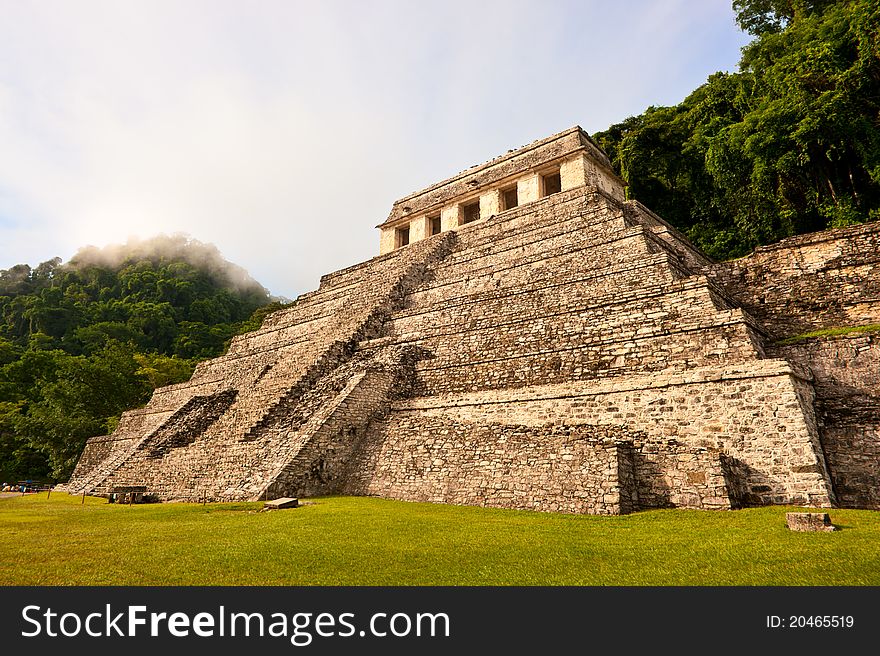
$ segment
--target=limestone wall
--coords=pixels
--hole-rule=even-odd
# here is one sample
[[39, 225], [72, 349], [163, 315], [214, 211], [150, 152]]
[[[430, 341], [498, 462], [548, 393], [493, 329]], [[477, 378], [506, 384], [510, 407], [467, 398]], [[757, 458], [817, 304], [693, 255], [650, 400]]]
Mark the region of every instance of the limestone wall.
[[832, 475], [838, 502], [841, 507], [880, 509], [880, 396], [859, 396], [855, 397], [833, 397], [822, 399], [817, 403], [819, 424], [826, 456]]
[[618, 439], [626, 433], [614, 428], [564, 427], [552, 428], [469, 422], [416, 413], [395, 413], [389, 419], [376, 423], [361, 444], [345, 491], [351, 494], [370, 495], [408, 500], [561, 512], [601, 514], [618, 514], [631, 511], [635, 505], [629, 449]]
[[447, 414], [428, 414], [410, 410], [394, 412], [388, 419], [375, 423], [356, 451], [345, 492], [412, 500], [547, 511], [599, 514], [621, 514], [642, 509], [670, 507], [728, 509], [735, 506], [728, 493], [729, 485], [718, 450], [692, 447], [674, 440], [650, 441], [617, 426], [573, 425], [521, 425], [506, 423], [465, 421]]
[[726, 510], [739, 506], [739, 500], [731, 492], [742, 481], [731, 481], [732, 475], [723, 467], [721, 454], [718, 450], [701, 447], [695, 447], [673, 440], [652, 441], [637, 440], [633, 446], [631, 456], [637, 489], [638, 509], [674, 507], [684, 508]]
[[880, 323], [880, 221], [870, 224], [794, 237], [775, 244], [758, 248], [753, 254], [737, 260], [707, 266], [704, 271], [727, 294], [764, 325], [776, 339], [797, 335], [822, 328], [863, 325]]
[[767, 349], [772, 356], [798, 363], [812, 373], [816, 390], [820, 397], [834, 396], [839, 397], [864, 394], [873, 395], [880, 395], [880, 330], [864, 333], [851, 333], [838, 336], [808, 338], [793, 344], [772, 345]]
[[828, 506], [833, 499], [813, 413], [802, 393], [809, 388], [784, 361], [767, 360], [725, 369], [709, 367], [687, 371], [625, 377], [602, 381], [532, 386], [515, 389], [437, 395], [395, 402], [395, 410], [446, 416], [461, 421], [539, 425], [558, 423], [624, 426], [655, 439], [671, 438], [689, 446], [717, 449], [735, 459], [744, 473], [747, 505], [787, 503]]
[[817, 395], [816, 410], [818, 427], [839, 504], [844, 507], [856, 507], [880, 509], [880, 331], [866, 334], [852, 334], [835, 337], [812, 338], [793, 344], [772, 346], [771, 351], [775, 355], [800, 364], [812, 374]]
[[[71, 481], [76, 481], [83, 480], [90, 476], [100, 464], [103, 461], [108, 458], [115, 449], [119, 450], [125, 447], [125, 444], [119, 444], [120, 440], [117, 440], [108, 435], [96, 436], [88, 439], [83, 451], [71, 476]], [[121, 440], [130, 444], [133, 438]], [[63, 486], [64, 489], [70, 489], [69, 483]]]

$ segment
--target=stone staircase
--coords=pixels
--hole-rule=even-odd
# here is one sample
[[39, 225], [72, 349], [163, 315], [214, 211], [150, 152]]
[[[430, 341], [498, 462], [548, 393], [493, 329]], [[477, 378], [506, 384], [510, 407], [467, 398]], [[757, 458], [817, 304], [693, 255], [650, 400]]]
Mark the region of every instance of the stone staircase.
[[152, 442], [154, 437], [161, 433], [166, 426], [173, 425], [202, 407], [210, 397], [200, 396], [193, 396], [168, 419], [155, 429], [137, 440], [133, 441], [128, 448], [116, 450], [95, 468], [79, 477], [72, 478], [63, 488], [70, 494], [92, 493], [98, 490], [102, 483], [120, 466], [130, 458], [139, 449]]
[[[211, 396], [194, 394], [186, 398], [187, 385], [175, 386], [174, 395], [185, 399], [157, 428], [137, 438], [131, 446], [119, 450], [73, 482], [77, 491], [102, 491], [119, 485], [146, 484], [152, 493], [167, 499], [172, 493], [177, 498], [240, 498], [261, 485], [243, 485], [234, 478], [261, 468], [254, 463], [273, 460], [265, 448], [282, 448], [277, 442], [270, 446], [261, 437], [277, 416], [285, 416], [302, 401], [311, 398], [308, 391], [350, 359], [359, 343], [377, 336], [388, 315], [400, 306], [408, 290], [422, 282], [432, 265], [447, 255], [456, 236], [447, 233], [334, 275], [323, 278], [319, 290], [299, 297], [293, 307], [269, 316], [259, 331], [235, 338], [227, 355], [201, 364], [189, 385], [196, 391], [204, 381], [227, 380], [227, 388], [236, 392], [233, 401], [196, 436], [183, 434], [186, 417], [201, 408]], [[222, 467], [227, 476], [218, 476], [212, 485], [208, 467]], [[198, 459], [188, 452], [213, 455]], [[162, 489], [154, 487], [164, 480]]]
[[413, 357], [411, 350], [392, 347], [360, 352], [316, 383], [310, 390], [299, 398], [277, 408], [270, 418], [256, 431], [253, 439], [260, 450], [270, 456], [253, 464], [248, 476], [235, 487], [226, 489], [222, 495], [226, 498], [275, 498], [283, 496], [309, 496], [337, 492], [344, 483], [349, 452], [357, 447], [359, 436], [374, 419], [382, 416], [389, 406], [393, 387], [404, 386]]

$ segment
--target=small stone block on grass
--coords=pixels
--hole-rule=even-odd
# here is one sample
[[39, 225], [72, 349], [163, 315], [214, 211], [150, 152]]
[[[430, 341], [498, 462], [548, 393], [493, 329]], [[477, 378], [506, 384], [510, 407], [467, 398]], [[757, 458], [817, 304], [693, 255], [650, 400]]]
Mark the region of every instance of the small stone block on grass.
[[298, 498], [290, 498], [284, 497], [265, 502], [263, 510], [274, 510], [294, 508], [299, 506]]
[[836, 530], [832, 524], [828, 513], [786, 513], [787, 526], [790, 530], [797, 531], [832, 531]]

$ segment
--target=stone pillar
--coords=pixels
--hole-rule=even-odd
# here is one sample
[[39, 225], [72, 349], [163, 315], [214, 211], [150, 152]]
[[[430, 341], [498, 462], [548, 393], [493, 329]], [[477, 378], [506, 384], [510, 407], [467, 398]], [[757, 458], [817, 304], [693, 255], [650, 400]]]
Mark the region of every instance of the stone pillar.
[[612, 172], [594, 162], [588, 158], [584, 158], [585, 176], [587, 184], [597, 187], [621, 202], [625, 200], [625, 183]]
[[441, 209], [441, 223], [442, 231], [452, 230], [457, 228], [461, 224], [462, 208], [460, 204], [444, 207]]
[[565, 191], [586, 185], [587, 176], [586, 171], [586, 159], [581, 153], [575, 156], [562, 162], [560, 168], [561, 190]]
[[479, 200], [480, 204], [480, 215], [481, 219], [485, 219], [497, 214], [501, 211], [501, 193], [499, 189], [493, 189], [481, 195]]
[[381, 229], [380, 238], [380, 254], [384, 254], [392, 251], [395, 249], [396, 229], [395, 227], [386, 227]]
[[517, 180], [517, 186], [518, 202], [521, 205], [539, 200], [540, 196], [540, 181], [537, 173], [531, 173]]
[[420, 217], [410, 222], [410, 233], [409, 237], [410, 243], [424, 239], [430, 235], [430, 229], [429, 222], [427, 217]]

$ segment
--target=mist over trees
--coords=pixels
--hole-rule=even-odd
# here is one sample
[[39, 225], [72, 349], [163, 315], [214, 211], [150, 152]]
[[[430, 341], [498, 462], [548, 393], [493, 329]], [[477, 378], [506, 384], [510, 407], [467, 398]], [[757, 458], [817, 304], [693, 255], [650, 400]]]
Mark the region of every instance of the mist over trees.
[[873, 0], [734, 0], [733, 5], [739, 26], [755, 37], [743, 50], [738, 74], [716, 73], [676, 107], [654, 107], [594, 135], [629, 185], [629, 194], [681, 229], [698, 246], [718, 260], [747, 255], [754, 247], [797, 234], [880, 219], [880, 4]]
[[0, 477], [4, 480], [28, 478], [67, 478], [88, 437], [112, 432], [122, 411], [143, 405], [156, 387], [188, 380], [197, 361], [221, 355], [234, 333], [257, 328], [271, 303], [268, 293], [242, 269], [224, 260], [215, 247], [179, 236], [158, 238], [104, 249], [86, 248], [64, 265], [58, 257], [32, 268], [24, 263], [0, 272]]

